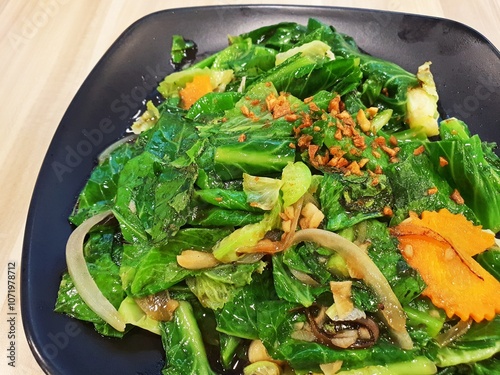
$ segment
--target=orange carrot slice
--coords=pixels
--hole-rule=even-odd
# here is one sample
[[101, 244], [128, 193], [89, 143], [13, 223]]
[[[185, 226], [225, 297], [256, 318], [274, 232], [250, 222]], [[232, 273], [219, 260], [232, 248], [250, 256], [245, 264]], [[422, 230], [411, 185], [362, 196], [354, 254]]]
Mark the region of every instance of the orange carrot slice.
[[422, 294], [429, 297], [434, 305], [445, 310], [448, 317], [457, 316], [462, 320], [473, 319], [477, 322], [484, 320], [492, 320], [500, 310], [500, 283], [470, 256], [480, 253], [494, 244], [494, 236], [490, 233], [482, 231], [480, 227], [475, 226], [460, 214], [453, 214], [444, 209], [438, 212], [423, 212], [421, 220], [413, 214], [404, 222], [392, 229], [392, 233], [397, 236], [402, 254], [410, 266], [418, 271], [427, 285]]
[[184, 109], [188, 109], [200, 98], [208, 93], [213, 91], [213, 87], [209, 75], [198, 75], [194, 76], [193, 80], [185, 85], [185, 87], [180, 90], [179, 93], [181, 100], [181, 107]]
[[456, 250], [471, 256], [481, 253], [486, 249], [494, 245], [494, 235], [483, 231], [481, 226], [475, 226], [462, 215], [453, 214], [446, 209], [442, 209], [438, 212], [424, 211], [421, 216], [421, 220], [420, 225], [424, 226], [437, 232], [447, 240]]

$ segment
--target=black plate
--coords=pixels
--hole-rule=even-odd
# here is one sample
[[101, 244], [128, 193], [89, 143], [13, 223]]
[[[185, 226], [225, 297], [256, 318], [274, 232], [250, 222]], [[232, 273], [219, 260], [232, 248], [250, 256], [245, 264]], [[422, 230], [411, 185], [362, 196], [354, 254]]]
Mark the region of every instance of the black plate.
[[22, 310], [24, 327], [31, 347], [41, 367], [50, 374], [160, 374], [164, 355], [159, 337], [137, 330], [122, 340], [103, 338], [93, 330], [92, 326], [53, 312], [61, 275], [65, 269], [65, 243], [72, 229], [67, 220], [77, 196], [95, 164], [96, 157], [106, 146], [122, 136], [134, 116], [143, 106], [145, 96], [153, 92], [157, 82], [173, 70], [168, 61], [172, 34], [180, 34], [196, 42], [200, 53], [212, 52], [227, 46], [227, 34], [236, 34], [281, 21], [307, 22], [308, 17], [315, 17], [354, 37], [362, 49], [369, 53], [396, 62], [413, 73], [422, 62], [430, 60], [440, 96], [442, 116], [458, 116], [470, 125], [472, 131], [488, 141], [499, 141], [500, 118], [498, 111], [500, 100], [500, 54], [483, 36], [466, 26], [449, 20], [387, 12], [325, 7], [267, 6], [225, 6], [180, 9], [157, 12], [141, 19], [128, 28], [110, 48], [85, 81], [66, 112], [56, 132], [42, 166], [31, 203], [25, 236], [22, 263]]

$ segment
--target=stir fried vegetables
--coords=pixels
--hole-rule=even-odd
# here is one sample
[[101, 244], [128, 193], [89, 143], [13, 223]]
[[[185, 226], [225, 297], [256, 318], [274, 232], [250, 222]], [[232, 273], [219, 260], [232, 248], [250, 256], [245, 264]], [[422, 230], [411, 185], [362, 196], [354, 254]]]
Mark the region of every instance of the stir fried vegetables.
[[135, 326], [160, 335], [166, 353], [163, 374], [374, 374], [494, 373], [500, 369], [499, 249], [495, 235], [500, 229], [500, 162], [491, 145], [483, 142], [458, 119], [438, 120], [438, 90], [430, 70], [431, 62], [422, 61], [415, 75], [396, 65], [361, 52], [351, 38], [312, 18], [307, 25], [281, 22], [229, 38], [229, 46], [200, 61], [192, 60], [198, 46], [176, 34], [172, 49], [173, 63], [182, 69], [167, 76], [157, 87], [164, 100], [155, 106], [151, 100], [131, 128], [136, 135], [116, 143], [103, 154], [78, 199], [69, 221], [77, 226], [67, 244], [68, 273], [63, 276], [55, 310], [92, 323], [101, 335], [122, 337]]

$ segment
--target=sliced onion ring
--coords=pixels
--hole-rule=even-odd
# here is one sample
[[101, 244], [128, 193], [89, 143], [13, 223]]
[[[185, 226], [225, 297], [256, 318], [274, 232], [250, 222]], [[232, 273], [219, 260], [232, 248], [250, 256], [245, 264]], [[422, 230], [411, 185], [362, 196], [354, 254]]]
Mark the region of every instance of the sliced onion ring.
[[367, 285], [372, 288], [385, 308], [380, 311], [394, 338], [401, 348], [409, 350], [413, 348], [413, 343], [406, 329], [406, 317], [401, 305], [391, 288], [389, 284], [379, 269], [367, 254], [352, 242], [335, 233], [319, 229], [305, 229], [296, 232], [293, 237], [293, 243], [297, 243], [306, 241], [316, 243], [321, 246], [336, 252], [346, 261], [351, 276], [357, 278], [362, 278]]
[[96, 215], [86, 220], [71, 233], [66, 245], [66, 259], [69, 273], [77, 291], [85, 303], [100, 317], [118, 331], [123, 332], [125, 329], [125, 321], [121, 315], [102, 293], [96, 284], [88, 270], [87, 264], [84, 257], [83, 250], [83, 246], [85, 237], [92, 228], [108, 216], [112, 215], [112, 211], [107, 211]]

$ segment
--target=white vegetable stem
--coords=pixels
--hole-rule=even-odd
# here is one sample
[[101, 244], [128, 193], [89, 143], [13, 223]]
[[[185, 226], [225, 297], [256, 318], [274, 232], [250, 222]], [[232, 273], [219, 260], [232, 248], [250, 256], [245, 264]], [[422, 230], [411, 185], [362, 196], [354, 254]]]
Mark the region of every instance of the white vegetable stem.
[[96, 284], [89, 272], [83, 253], [83, 246], [85, 237], [92, 227], [108, 216], [112, 214], [111, 211], [106, 211], [90, 218], [85, 221], [73, 231], [68, 240], [66, 246], [66, 259], [69, 273], [77, 291], [85, 303], [98, 315], [115, 329], [122, 332], [125, 330], [125, 322], [122, 316], [102, 293]]
[[321, 246], [336, 252], [346, 261], [350, 275], [353, 278], [363, 279], [366, 284], [373, 289], [384, 308], [380, 311], [394, 338], [403, 349], [411, 349], [413, 345], [412, 341], [406, 329], [406, 317], [401, 305], [384, 276], [368, 255], [360, 248], [350, 241], [333, 232], [317, 229], [305, 229], [296, 232], [293, 238], [293, 243], [297, 243], [305, 241], [317, 243]]

